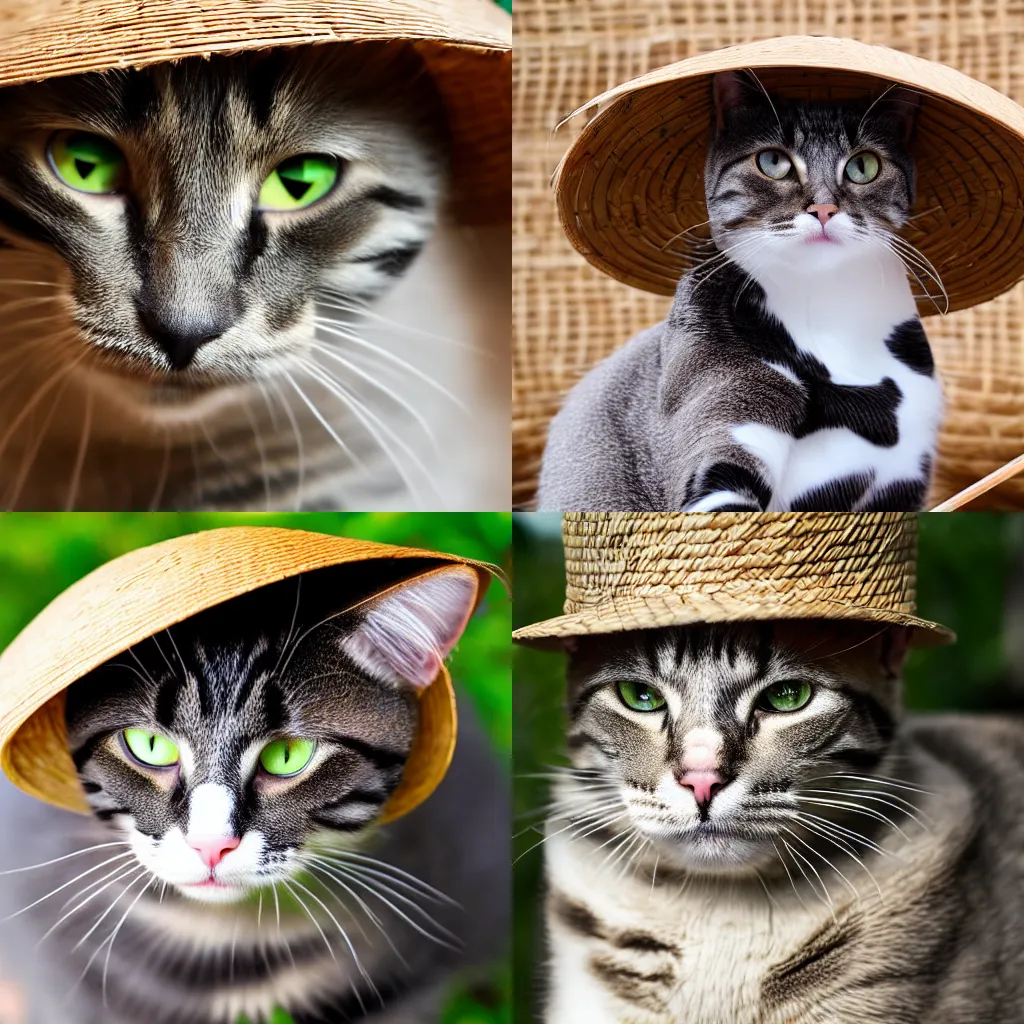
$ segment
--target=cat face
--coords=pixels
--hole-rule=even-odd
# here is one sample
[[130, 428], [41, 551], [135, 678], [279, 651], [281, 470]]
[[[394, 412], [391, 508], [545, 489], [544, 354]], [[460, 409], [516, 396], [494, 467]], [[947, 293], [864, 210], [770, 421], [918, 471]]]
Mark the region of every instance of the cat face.
[[756, 278], [765, 267], [779, 267], [805, 274], [838, 268], [854, 260], [864, 260], [891, 243], [892, 235], [907, 221], [914, 200], [915, 180], [914, 163], [908, 148], [917, 108], [916, 96], [896, 89], [875, 101], [845, 103], [800, 103], [769, 96], [745, 73], [726, 73], [713, 80], [717, 125], [706, 163], [706, 192], [711, 228], [716, 245]]
[[631, 825], [671, 860], [690, 870], [709, 872], [743, 871], [776, 858], [797, 815], [810, 810], [824, 817], [837, 809], [803, 803], [812, 782], [867, 773], [883, 759], [893, 738], [898, 706], [896, 672], [906, 643], [902, 633], [867, 628], [780, 623], [775, 625], [698, 627], [637, 632], [612, 638], [586, 637], [570, 657], [570, 748], [576, 768], [584, 770], [594, 791], [615, 792]]
[[307, 354], [314, 337], [314, 299], [363, 307], [389, 288], [411, 263], [432, 231], [446, 172], [447, 151], [440, 102], [415, 52], [396, 45], [354, 44], [206, 59], [62, 79], [0, 91], [0, 240], [53, 267], [42, 276], [60, 282], [69, 335], [65, 358], [81, 360], [81, 372], [155, 407], [198, 401], [212, 386], [271, 378]]
[[318, 846], [351, 843], [375, 821], [400, 780], [418, 723], [416, 693], [428, 684], [462, 631], [475, 600], [477, 583], [474, 571], [458, 566], [423, 576], [351, 613], [338, 615], [339, 596], [326, 594], [322, 584], [287, 581], [202, 614], [144, 642], [75, 683], [68, 691], [66, 714], [71, 752], [95, 815], [128, 840], [140, 868], [187, 897], [208, 902], [230, 902], [294, 874]]

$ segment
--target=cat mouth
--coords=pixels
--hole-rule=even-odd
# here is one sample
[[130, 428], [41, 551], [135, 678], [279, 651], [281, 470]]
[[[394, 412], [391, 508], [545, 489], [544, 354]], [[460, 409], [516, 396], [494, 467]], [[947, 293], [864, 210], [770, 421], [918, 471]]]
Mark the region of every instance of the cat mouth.
[[811, 234], [805, 237], [806, 244], [828, 244], [837, 245], [841, 244], [840, 240], [822, 231]]

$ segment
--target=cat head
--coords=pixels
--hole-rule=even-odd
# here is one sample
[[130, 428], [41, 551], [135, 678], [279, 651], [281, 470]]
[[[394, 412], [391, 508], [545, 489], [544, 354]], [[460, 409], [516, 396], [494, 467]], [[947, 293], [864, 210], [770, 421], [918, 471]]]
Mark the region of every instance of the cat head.
[[779, 847], [800, 815], [810, 811], [824, 818], [835, 810], [818, 802], [807, 804], [808, 791], [872, 772], [890, 750], [899, 713], [899, 671], [907, 641], [905, 631], [858, 625], [783, 623], [652, 630], [581, 640], [570, 655], [570, 722], [568, 741], [576, 771], [584, 775], [591, 794], [623, 808], [628, 824], [663, 853], [663, 862], [700, 872], [737, 872], [777, 860]]
[[[445, 182], [448, 148], [441, 103], [418, 54], [402, 45], [362, 43], [201, 59], [53, 80], [0, 91], [0, 242], [17, 249], [17, 277], [58, 281], [61, 311], [46, 333], [61, 337], [66, 360], [82, 358], [82, 371], [155, 408], [193, 402], [215, 386], [265, 379], [293, 366], [314, 340], [314, 299], [360, 310], [390, 288], [409, 266], [432, 231]], [[26, 284], [17, 294], [44, 297], [49, 293]]]
[[918, 106], [916, 94], [894, 88], [876, 99], [848, 103], [796, 102], [767, 94], [747, 71], [717, 74], [713, 83], [716, 124], [706, 163], [705, 186], [711, 229], [716, 245], [757, 279], [759, 267], [779, 266], [791, 271], [810, 272], [837, 267], [875, 252], [907, 221], [915, 197], [915, 166], [909, 148]]
[[231, 902], [296, 873], [322, 848], [350, 844], [375, 823], [402, 776], [418, 723], [416, 694], [430, 683], [464, 628], [477, 597], [476, 571], [459, 565], [431, 572], [373, 599], [351, 613], [320, 572], [274, 585], [203, 613], [141, 643], [73, 684], [67, 692], [66, 718], [71, 752], [94, 816], [127, 839], [139, 868], [186, 896], [208, 902]]

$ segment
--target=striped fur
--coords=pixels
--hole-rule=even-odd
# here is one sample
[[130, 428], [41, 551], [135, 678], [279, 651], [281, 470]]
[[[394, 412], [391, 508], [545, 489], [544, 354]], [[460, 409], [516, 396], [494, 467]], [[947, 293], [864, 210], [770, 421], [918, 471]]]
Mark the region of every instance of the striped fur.
[[[700, 627], [585, 639], [570, 659], [570, 749], [573, 765], [556, 786], [557, 811], [549, 821], [547, 841], [549, 988], [544, 1019], [551, 1024], [966, 1024], [1010, 1024], [1024, 1017], [1024, 729], [1019, 722], [948, 717], [906, 722], [900, 712], [898, 674], [905, 639], [899, 631], [793, 623], [752, 627]], [[704, 808], [677, 779], [697, 746], [715, 750], [714, 767], [725, 781]], [[807, 706], [792, 712], [759, 711], [759, 694], [775, 681], [797, 678], [813, 684]], [[616, 694], [622, 680], [658, 686], [668, 702], [664, 711], [634, 712]]]
[[[388, 296], [432, 238], [447, 179], [448, 141], [439, 99], [415, 52], [399, 44], [356, 44], [181, 61], [148, 69], [62, 79], [0, 91], [0, 337], [6, 386], [0, 397], [0, 506], [32, 508], [376, 508], [411, 502], [409, 469], [428, 458], [419, 438], [452, 414], [449, 401], [396, 354]], [[88, 130], [113, 140], [128, 159], [131, 181], [123, 195], [93, 196], [72, 190], [55, 177], [45, 153], [54, 129]], [[262, 181], [283, 158], [305, 152], [327, 152], [343, 160], [340, 183], [327, 197], [304, 211], [262, 213], [254, 207]], [[184, 334], [217, 335], [184, 364], [174, 362], [159, 340], [167, 318]], [[418, 310], [415, 328], [428, 331], [433, 324]]]
[[[507, 852], [499, 837], [508, 810], [499, 774], [470, 715], [461, 723], [460, 748], [449, 778], [424, 806], [390, 826], [372, 826], [401, 776], [417, 721], [413, 685], [370, 677], [343, 649], [365, 626], [365, 614], [335, 615], [362, 591], [387, 583], [394, 566], [368, 566], [350, 593], [341, 595], [332, 569], [290, 580], [197, 616], [147, 641], [73, 685], [66, 701], [70, 748], [95, 817], [90, 827], [67, 829], [58, 811], [4, 806], [3, 866], [43, 861], [95, 844], [112, 844], [14, 879], [0, 879], [0, 903], [14, 910], [58, 889], [13, 924], [0, 925], [0, 961], [7, 963], [45, 934], [41, 952], [21, 967], [38, 1019], [73, 1024], [181, 1024], [235, 1024], [240, 1012], [264, 1024], [275, 1004], [285, 1007], [299, 1024], [365, 1020], [380, 1024], [409, 1024], [434, 1019], [450, 973], [497, 955], [506, 919]], [[259, 750], [283, 734], [317, 740], [311, 766], [294, 778], [272, 777], [258, 767]], [[125, 727], [143, 727], [173, 738], [182, 755], [177, 769], [149, 769], [132, 762], [119, 736]], [[183, 837], [218, 834], [242, 840], [216, 864], [215, 876], [227, 889], [213, 893], [195, 887], [211, 873]], [[428, 620], [421, 642], [446, 653], [473, 600], [476, 586], [460, 588], [460, 604], [450, 603], [443, 637]], [[401, 615], [406, 602], [418, 603], [416, 581], [385, 599]], [[17, 822], [33, 819], [33, 840], [18, 839]]]

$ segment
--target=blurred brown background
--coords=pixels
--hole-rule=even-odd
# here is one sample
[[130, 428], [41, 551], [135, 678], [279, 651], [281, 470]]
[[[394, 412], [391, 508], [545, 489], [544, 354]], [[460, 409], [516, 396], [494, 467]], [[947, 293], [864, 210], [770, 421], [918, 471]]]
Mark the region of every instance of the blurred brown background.
[[[1024, 5], [1018, 0], [693, 0], [516, 0], [514, 9], [513, 268], [514, 340], [513, 429], [513, 504], [531, 507], [548, 423], [566, 390], [592, 365], [639, 330], [664, 318], [670, 300], [626, 287], [590, 267], [570, 246], [559, 227], [548, 179], [582, 123], [582, 118], [552, 137], [552, 129], [564, 116], [602, 91], [649, 70], [710, 49], [777, 35], [804, 34], [844, 36], [900, 49], [950, 65], [1024, 103]], [[1024, 288], [1022, 284], [991, 303], [942, 318], [930, 316], [925, 324], [942, 375], [948, 407], [932, 499], [946, 498], [1024, 451]], [[977, 507], [1024, 508], [1024, 477], [987, 494]]]

